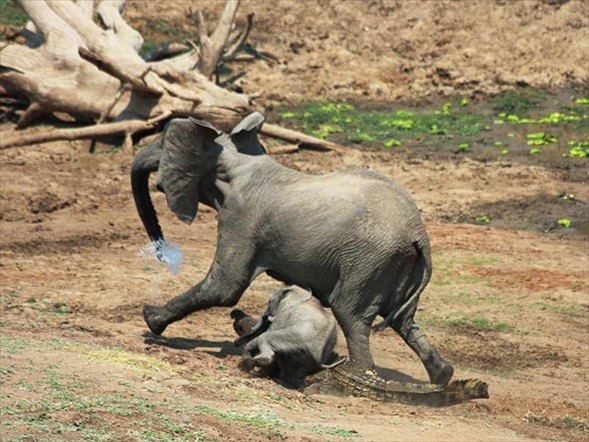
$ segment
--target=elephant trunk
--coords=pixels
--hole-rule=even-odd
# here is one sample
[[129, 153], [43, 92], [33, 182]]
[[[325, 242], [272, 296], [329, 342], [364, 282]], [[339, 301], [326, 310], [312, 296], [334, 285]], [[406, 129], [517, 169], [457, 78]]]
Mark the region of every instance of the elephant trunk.
[[131, 169], [131, 184], [133, 195], [137, 210], [149, 238], [156, 245], [156, 253], [160, 259], [159, 247], [164, 241], [163, 233], [158, 221], [157, 214], [150, 196], [149, 189], [149, 177], [151, 173], [158, 170], [162, 152], [159, 140], [148, 146], [138, 153], [133, 162]]

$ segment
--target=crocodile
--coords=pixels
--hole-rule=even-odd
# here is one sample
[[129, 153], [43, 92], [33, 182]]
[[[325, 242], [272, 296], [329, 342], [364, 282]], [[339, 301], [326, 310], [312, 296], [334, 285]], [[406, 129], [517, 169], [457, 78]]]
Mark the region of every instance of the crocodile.
[[446, 385], [410, 383], [385, 380], [378, 376], [374, 370], [363, 369], [348, 361], [335, 367], [321, 371], [306, 377], [303, 391], [308, 394], [328, 394], [338, 396], [345, 396], [364, 397], [382, 402], [393, 402], [411, 405], [425, 405], [435, 407], [452, 405], [474, 399], [489, 398], [488, 389], [488, 384], [477, 379], [467, 379], [455, 380]]
[[[477, 379], [464, 379], [452, 381], [446, 385], [426, 384], [403, 382], [382, 379], [373, 369], [363, 369], [357, 366], [349, 360], [306, 376], [301, 387], [302, 391], [307, 394], [323, 394], [341, 396], [363, 397], [382, 402], [393, 402], [411, 405], [422, 405], [437, 407], [452, 405], [474, 399], [482, 399], [489, 398], [488, 387], [487, 383]], [[235, 310], [231, 315], [234, 320], [233, 325], [240, 338], [248, 335], [257, 321], [240, 310]], [[236, 343], [242, 344], [243, 340], [237, 339]]]

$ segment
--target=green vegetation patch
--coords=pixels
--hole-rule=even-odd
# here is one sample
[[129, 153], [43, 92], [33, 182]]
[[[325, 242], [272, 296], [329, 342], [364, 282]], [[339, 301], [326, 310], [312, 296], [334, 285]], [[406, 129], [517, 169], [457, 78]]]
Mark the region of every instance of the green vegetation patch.
[[203, 405], [195, 407], [195, 411], [198, 413], [216, 417], [224, 421], [229, 421], [241, 423], [258, 429], [263, 430], [264, 435], [270, 439], [279, 438], [283, 439], [287, 436], [282, 432], [281, 428], [293, 428], [292, 424], [286, 422], [280, 418], [275, 413], [265, 412], [256, 412], [246, 413], [230, 411], [226, 411]]
[[[80, 434], [80, 440], [112, 440], [113, 436], [109, 429], [102, 426], [101, 422], [108, 416], [109, 421], [120, 419], [141, 418], [152, 415], [156, 409], [155, 403], [147, 397], [121, 391], [104, 392], [100, 394], [92, 393], [93, 385], [74, 374], [66, 375], [49, 367], [34, 367], [38, 374], [36, 380], [29, 382], [20, 382], [19, 389], [28, 393], [17, 400], [3, 400], [3, 406], [0, 412], [4, 430], [14, 434], [19, 432], [33, 436], [44, 435], [40, 439], [50, 438], [50, 435], [61, 435], [61, 437], [70, 437]], [[76, 416], [76, 421], [70, 421], [62, 416]], [[162, 424], [158, 421], [157, 428]]]
[[537, 107], [540, 103], [546, 99], [546, 94], [539, 92], [521, 92], [513, 90], [507, 90], [494, 97], [491, 101], [493, 108], [497, 113], [512, 114], [525, 114]]
[[[24, 11], [11, 0], [0, 0], [0, 25], [23, 26], [27, 23], [28, 17]], [[2, 38], [6, 37], [2, 34]]]
[[310, 428], [311, 432], [322, 435], [328, 435], [337, 436], [346, 439], [351, 439], [359, 437], [361, 435], [357, 431], [344, 429], [316, 424]]
[[502, 300], [498, 297], [492, 294], [488, 295], [482, 295], [470, 292], [459, 292], [456, 294], [453, 292], [446, 294], [441, 294], [439, 298], [448, 303], [454, 303], [465, 306], [468, 305], [491, 305], [502, 304]]
[[71, 371], [53, 362], [59, 358], [39, 359], [29, 366], [23, 366], [23, 361], [30, 359], [29, 355], [57, 351], [67, 359], [71, 356], [93, 366], [97, 360], [123, 365], [131, 369], [160, 374], [174, 370], [166, 362], [118, 349], [81, 344], [65, 340], [41, 340], [2, 336], [2, 366], [0, 370], [0, 377], [2, 384], [2, 405], [0, 412], [2, 424], [3, 440], [12, 441], [22, 440], [17, 435], [27, 435], [29, 440], [72, 440], [103, 441], [114, 440], [143, 441], [178, 441], [213, 440], [204, 431], [194, 427], [195, 410], [177, 398], [158, 399], [158, 393], [126, 381], [114, 382]]
[[[194, 430], [185, 431], [183, 426], [181, 432], [176, 431], [176, 432], [168, 430], [163, 431], [153, 430], [149, 428], [144, 428], [140, 430], [131, 430], [128, 432], [129, 440], [145, 442], [191, 442], [200, 441], [217, 440], [217, 438], [209, 439], [203, 430], [194, 431]], [[107, 441], [111, 439], [103, 439]]]
[[541, 146], [554, 143], [557, 141], [556, 137], [553, 135], [547, 134], [543, 132], [536, 133], [532, 133], [527, 135], [527, 140], [528, 140], [527, 144], [530, 146]]
[[122, 349], [102, 347], [92, 347], [80, 345], [81, 351], [85, 356], [91, 359], [99, 360], [124, 366], [131, 367], [136, 370], [140, 370], [148, 372], [155, 372], [173, 373], [185, 371], [185, 368], [174, 365], [162, 360], [144, 355], [132, 353]]
[[295, 110], [287, 110], [279, 114], [282, 119], [290, 120], [309, 134], [324, 139], [336, 133], [344, 142], [353, 143], [365, 143], [389, 148], [401, 146], [404, 142], [442, 137], [466, 136], [478, 133], [484, 129], [482, 122], [483, 117], [463, 109], [464, 105], [447, 102], [440, 109], [424, 112], [419, 112], [407, 110], [367, 110], [359, 109], [349, 103], [326, 103], [308, 102], [299, 109]]
[[535, 302], [533, 305], [537, 308], [544, 311], [550, 311], [555, 313], [564, 315], [569, 316], [575, 318], [582, 318], [587, 316], [588, 311], [586, 307], [582, 307], [578, 305], [570, 305], [564, 304], [548, 299], [548, 300]]
[[278, 108], [278, 115], [285, 123], [316, 137], [347, 145], [359, 144], [363, 146], [390, 149], [394, 148], [444, 150], [457, 154], [499, 158], [516, 155], [535, 156], [539, 158], [586, 158], [589, 154], [589, 98], [555, 96], [540, 91], [504, 91], [488, 101], [470, 101], [464, 98], [449, 100], [436, 106], [403, 108], [392, 106], [387, 109], [380, 105], [377, 109], [345, 102], [321, 102], [309, 101], [296, 108], [284, 106]]
[[27, 349], [30, 345], [30, 340], [12, 336], [0, 336], [0, 348], [2, 352], [3, 356], [7, 354], [15, 354]]
[[563, 156], [585, 158], [589, 156], [589, 139], [584, 141], [578, 141], [572, 140], [567, 143], [568, 148], [569, 148], [567, 153], [563, 154]]
[[[50, 388], [45, 387], [43, 400], [23, 400], [3, 407], [1, 416], [4, 430], [13, 433], [29, 434], [35, 440], [56, 440], [55, 437], [62, 437], [66, 440], [80, 440], [97, 441], [101, 440], [158, 441], [184, 441], [203, 440], [204, 433], [198, 429], [196, 432], [190, 419], [194, 416], [182, 405], [171, 402], [164, 404], [159, 402], [155, 403], [149, 398], [132, 394], [115, 393], [96, 395], [88, 395], [73, 389], [66, 384], [58, 384]], [[121, 422], [121, 428], [116, 422]]]
[[493, 322], [486, 318], [473, 316], [474, 317], [459, 316], [448, 318], [440, 321], [440, 325], [445, 325], [451, 328], [476, 331], [483, 331], [508, 332], [515, 328], [510, 324], [503, 322]]

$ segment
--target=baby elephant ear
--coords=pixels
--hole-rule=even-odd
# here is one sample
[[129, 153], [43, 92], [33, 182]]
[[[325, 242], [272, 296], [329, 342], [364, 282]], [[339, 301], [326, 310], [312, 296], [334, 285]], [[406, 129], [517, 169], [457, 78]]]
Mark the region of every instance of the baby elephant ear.
[[265, 120], [265, 118], [260, 112], [253, 112], [241, 121], [233, 130], [230, 135], [232, 141], [240, 153], [251, 155], [262, 155], [266, 153], [265, 149], [263, 148], [258, 139], [257, 133], [259, 128]]
[[158, 173], [158, 184], [164, 191], [168, 205], [172, 211], [179, 219], [188, 224], [192, 222], [197, 213], [199, 198], [199, 186], [202, 179], [215, 166], [207, 164], [210, 157], [205, 151], [221, 133], [208, 123], [192, 119], [174, 119], [169, 122], [162, 137], [163, 153]]

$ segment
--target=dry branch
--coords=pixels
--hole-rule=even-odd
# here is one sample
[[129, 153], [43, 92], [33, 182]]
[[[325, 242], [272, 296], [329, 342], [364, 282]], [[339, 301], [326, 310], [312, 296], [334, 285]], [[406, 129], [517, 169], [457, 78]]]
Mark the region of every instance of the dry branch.
[[123, 135], [127, 138], [135, 133], [147, 131], [152, 129], [162, 121], [170, 116], [170, 114], [165, 114], [147, 121], [139, 120], [132, 120], [101, 124], [81, 128], [71, 129], [53, 129], [46, 131], [37, 131], [17, 133], [16, 135], [4, 136], [0, 139], [0, 150], [22, 146], [56, 141], [69, 140], [92, 139], [109, 136], [118, 135]]
[[235, 60], [235, 54], [246, 41], [251, 29], [253, 25], [253, 20], [254, 14], [250, 13], [247, 17], [246, 27], [244, 28], [242, 32], [235, 37], [230, 37], [229, 40], [234, 41], [230, 47], [226, 51], [223, 55], [223, 60]]
[[[116, 32], [118, 39], [122, 41], [128, 46], [133, 48], [135, 52], [139, 52], [143, 44], [143, 38], [140, 33], [127, 24], [121, 15], [125, 4], [125, 0], [120, 0], [116, 1], [102, 1], [98, 4], [97, 13], [105, 27], [112, 32]], [[94, 1], [81, 0], [81, 3], [92, 4]]]
[[197, 64], [198, 69], [205, 77], [210, 78], [216, 73], [231, 32], [237, 10], [239, 6], [239, 0], [228, 0], [225, 7], [223, 14], [214, 32], [209, 36], [207, 30], [207, 26], [201, 11], [188, 10], [189, 16], [196, 22], [199, 33], [198, 49], [199, 47], [199, 58]]
[[148, 66], [139, 78], [134, 77], [125, 72], [121, 71], [119, 67], [108, 60], [102, 59], [101, 56], [83, 47], [79, 47], [79, 53], [82, 58], [94, 64], [101, 70], [125, 83], [129, 83], [137, 92], [158, 97], [162, 95], [163, 91], [149, 87], [142, 79], [149, 73], [150, 69]]
[[267, 152], [272, 155], [288, 154], [300, 152], [300, 149], [298, 145], [290, 144], [286, 144], [288, 145], [281, 145], [273, 147], [269, 149], [267, 149]]
[[304, 148], [313, 150], [342, 152], [343, 148], [334, 143], [311, 136], [295, 130], [285, 128], [277, 125], [265, 123], [260, 130], [260, 134], [273, 138], [276, 138], [293, 144], [297, 144], [300, 148]]

